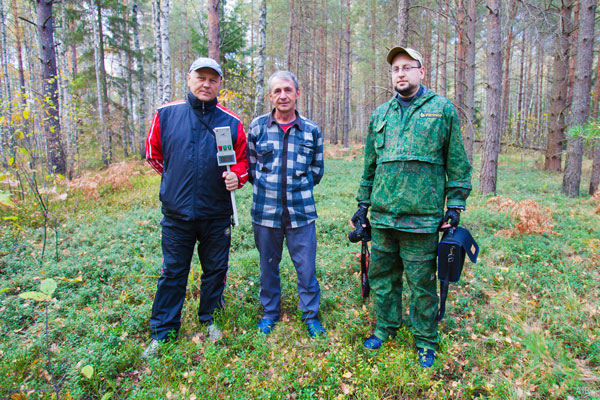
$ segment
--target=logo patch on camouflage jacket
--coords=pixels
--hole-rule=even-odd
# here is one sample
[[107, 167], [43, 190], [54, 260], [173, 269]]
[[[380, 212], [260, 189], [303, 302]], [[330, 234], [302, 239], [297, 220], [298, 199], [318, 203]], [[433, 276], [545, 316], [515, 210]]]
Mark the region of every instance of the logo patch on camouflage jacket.
[[423, 112], [420, 113], [420, 118], [442, 118], [442, 113]]

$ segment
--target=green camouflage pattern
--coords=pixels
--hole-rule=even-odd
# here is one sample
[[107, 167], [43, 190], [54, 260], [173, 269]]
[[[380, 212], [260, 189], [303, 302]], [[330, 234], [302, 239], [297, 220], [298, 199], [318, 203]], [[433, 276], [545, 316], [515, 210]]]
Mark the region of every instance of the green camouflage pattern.
[[424, 94], [416, 98], [410, 106], [403, 111], [396, 97], [378, 107], [371, 116], [366, 140], [364, 169], [356, 201], [370, 206], [371, 222], [374, 227], [395, 229], [417, 233], [435, 233], [443, 216], [444, 206], [464, 208], [471, 189], [471, 167], [463, 146], [458, 116], [454, 107], [448, 99], [427, 90]]
[[417, 347], [426, 348], [437, 350], [439, 346], [436, 316], [438, 309], [438, 304], [436, 270], [436, 262], [438, 234], [417, 234], [391, 229], [372, 228], [372, 235], [373, 239], [369, 275], [369, 280], [372, 292], [377, 323], [374, 333], [377, 337], [384, 341], [395, 335], [402, 324], [402, 294], [403, 286], [402, 275], [405, 274], [410, 293], [410, 311], [407, 325], [413, 334]]

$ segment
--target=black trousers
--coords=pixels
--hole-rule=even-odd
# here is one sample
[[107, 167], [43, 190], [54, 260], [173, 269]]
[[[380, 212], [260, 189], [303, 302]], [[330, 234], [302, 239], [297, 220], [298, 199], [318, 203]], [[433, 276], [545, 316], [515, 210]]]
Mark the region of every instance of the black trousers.
[[200, 302], [198, 310], [198, 316], [201, 323], [208, 323], [212, 321], [214, 311], [223, 307], [223, 294], [228, 266], [228, 261], [231, 238], [230, 218], [208, 219], [189, 222], [163, 217], [161, 222], [162, 228], [162, 242], [163, 262], [161, 274], [158, 283], [150, 320], [151, 336], [157, 340], [167, 339], [170, 332], [178, 333], [181, 323], [181, 311], [185, 298], [187, 282], [194, 249], [197, 242], [198, 254], [202, 268]]

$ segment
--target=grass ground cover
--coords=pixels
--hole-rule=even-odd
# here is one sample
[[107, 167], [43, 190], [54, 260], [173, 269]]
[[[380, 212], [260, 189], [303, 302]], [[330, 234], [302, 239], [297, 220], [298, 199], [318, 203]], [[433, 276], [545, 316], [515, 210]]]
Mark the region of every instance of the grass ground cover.
[[[583, 199], [568, 199], [560, 194], [561, 174], [540, 171], [538, 155], [504, 154], [500, 157], [498, 194], [517, 202], [531, 198], [552, 218], [554, 234], [505, 236], [496, 232], [514, 229], [519, 220], [474, 190], [460, 222], [476, 237], [481, 249], [479, 263], [467, 264], [460, 283], [451, 287], [445, 319], [440, 324], [443, 345], [434, 368], [422, 371], [417, 365], [412, 336], [405, 327], [376, 353], [362, 349], [362, 341], [372, 332], [375, 322], [370, 303], [361, 301], [358, 284], [358, 245], [347, 242], [348, 220], [356, 208], [354, 199], [362, 168], [359, 152], [344, 152], [326, 160], [326, 175], [315, 191], [318, 211], [318, 272], [322, 293], [322, 319], [329, 336], [311, 341], [298, 313], [294, 266], [286, 254], [281, 264], [283, 320], [267, 340], [254, 328], [260, 318], [258, 254], [254, 247], [250, 218], [251, 189], [247, 187], [236, 193], [241, 225], [233, 229], [230, 267], [225, 295], [226, 308], [216, 317], [224, 330], [224, 338], [215, 344], [206, 341], [206, 334], [195, 317], [199, 297], [201, 268], [196, 258], [192, 263], [180, 338], [161, 347], [161, 357], [144, 363], [140, 357], [149, 335], [148, 320], [161, 263], [158, 190], [159, 178], [140, 162], [130, 177], [131, 184], [119, 190], [101, 186], [95, 196], [73, 188], [64, 196], [49, 202], [57, 222], [58, 241], [50, 234], [44, 259], [40, 262], [43, 235], [42, 218], [30, 196], [12, 208], [0, 208], [0, 397], [16, 399], [47, 399], [58, 390], [60, 398], [83, 399], [416, 399], [508, 399], [592, 399], [600, 397], [600, 252], [600, 217], [594, 212], [598, 205]], [[19, 297], [23, 292], [39, 290], [40, 283], [50, 277], [58, 283], [50, 302], [37, 302]]]

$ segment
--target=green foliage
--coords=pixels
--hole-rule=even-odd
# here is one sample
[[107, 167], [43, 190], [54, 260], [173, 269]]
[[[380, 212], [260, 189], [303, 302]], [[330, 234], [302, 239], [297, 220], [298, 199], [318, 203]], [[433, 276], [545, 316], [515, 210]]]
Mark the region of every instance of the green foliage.
[[[461, 223], [471, 231], [481, 247], [479, 263], [466, 265], [461, 282], [451, 286], [445, 319], [440, 323], [442, 347], [433, 370], [423, 371], [417, 366], [412, 333], [405, 327], [376, 353], [362, 349], [362, 341], [373, 331], [375, 322], [370, 300], [363, 304], [358, 288], [358, 244], [350, 244], [346, 237], [362, 166], [360, 159], [349, 159], [326, 160], [326, 175], [315, 191], [318, 213], [318, 276], [322, 292], [321, 316], [329, 336], [314, 341], [309, 339], [298, 312], [295, 269], [286, 252], [281, 263], [283, 320], [266, 340], [255, 328], [260, 316], [258, 254], [254, 247], [250, 214], [252, 192], [249, 186], [236, 193], [241, 226], [233, 228], [229, 270], [225, 296], [226, 308], [216, 316], [225, 337], [215, 344], [206, 341], [206, 332], [196, 319], [202, 270], [196, 258], [192, 263], [179, 338], [160, 347], [161, 356], [146, 363], [140, 357], [149, 335], [148, 321], [161, 265], [158, 189], [160, 179], [156, 174], [132, 176], [132, 189], [102, 192], [100, 198], [88, 199], [76, 191], [60, 204], [59, 261], [38, 262], [37, 256], [43, 236], [38, 217], [27, 216], [26, 210], [0, 208], [0, 336], [0, 392], [7, 398], [25, 388], [32, 390], [29, 398], [50, 398], [45, 346], [40, 341], [46, 329], [36, 306], [49, 306], [49, 347], [56, 377], [63, 380], [60, 398], [121, 399], [288, 399], [383, 399], [396, 398], [469, 399], [474, 398], [593, 399], [600, 393], [597, 377], [600, 373], [600, 276], [598, 272], [600, 245], [599, 216], [593, 213], [596, 206], [584, 200], [548, 195], [560, 191], [561, 175], [537, 170], [534, 158], [513, 154], [500, 155], [498, 193], [518, 201], [530, 198], [549, 208], [558, 235], [503, 237], [494, 233], [515, 226], [514, 218], [487, 205], [488, 198], [473, 192]], [[52, 299], [41, 303], [21, 298], [24, 293], [37, 291]], [[2, 218], [17, 215], [24, 232]], [[15, 202], [19, 208], [35, 209], [31, 202]]]
[[567, 136], [574, 138], [578, 138], [583, 139], [586, 144], [596, 144], [600, 139], [600, 120], [591, 120], [583, 125], [578, 125], [570, 127], [567, 131]]

